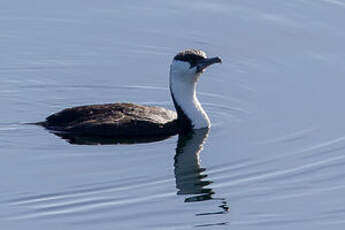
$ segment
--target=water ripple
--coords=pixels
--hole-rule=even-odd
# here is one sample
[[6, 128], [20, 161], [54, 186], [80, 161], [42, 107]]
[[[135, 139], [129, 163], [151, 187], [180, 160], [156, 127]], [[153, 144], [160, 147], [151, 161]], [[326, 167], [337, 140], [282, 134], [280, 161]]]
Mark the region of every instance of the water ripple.
[[[176, 196], [176, 192], [159, 192], [159, 187], [163, 184], [170, 183], [174, 180], [168, 179], [157, 179], [153, 181], [139, 181], [133, 184], [133, 182], [126, 184], [117, 184], [92, 188], [88, 188], [57, 193], [28, 196], [11, 200], [5, 201], [3, 203], [13, 206], [20, 206], [25, 207], [30, 210], [21, 214], [10, 215], [7, 218], [12, 220], [27, 219], [49, 217], [54, 217], [64, 215], [73, 216], [86, 214], [92, 212], [105, 212], [110, 209], [126, 205], [131, 205], [141, 203], [146, 203], [154, 200]], [[131, 191], [142, 190], [143, 194], [137, 197], [131, 197]], [[154, 188], [157, 188], [154, 194], [144, 193], [154, 190]], [[116, 197], [112, 197], [116, 194]]]

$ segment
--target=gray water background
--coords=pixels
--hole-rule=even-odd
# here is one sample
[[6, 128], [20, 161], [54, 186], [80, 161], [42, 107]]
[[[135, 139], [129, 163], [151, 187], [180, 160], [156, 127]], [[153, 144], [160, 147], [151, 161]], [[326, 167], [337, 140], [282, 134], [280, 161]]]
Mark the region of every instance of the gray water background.
[[[212, 229], [344, 229], [345, 223], [345, 122], [344, 91], [345, 79], [345, 29], [345, 2], [341, 0], [239, 1], [179, 1], [98, 1], [82, 0], [38, 1], [0, 0], [0, 7], [0, 222], [1, 229], [189, 229], [197, 228]], [[221, 55], [224, 63], [208, 69], [200, 81], [198, 95], [213, 124], [209, 133], [197, 133], [178, 146], [178, 136], [159, 142], [133, 145], [73, 145], [41, 128], [22, 124], [42, 120], [50, 114], [71, 106], [117, 102], [122, 101], [163, 106], [173, 109], [168, 88], [168, 68], [173, 56], [183, 48], [201, 48], [210, 56]]]

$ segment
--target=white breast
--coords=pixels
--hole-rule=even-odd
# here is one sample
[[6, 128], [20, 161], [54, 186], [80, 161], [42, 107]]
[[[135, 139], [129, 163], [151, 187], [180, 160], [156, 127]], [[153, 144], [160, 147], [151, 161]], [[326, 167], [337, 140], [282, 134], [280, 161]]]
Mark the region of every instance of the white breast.
[[170, 88], [171, 92], [174, 96], [176, 102], [191, 121], [194, 129], [209, 128], [211, 125], [210, 121], [206, 113], [202, 107], [196, 95], [196, 91], [197, 83], [201, 73], [195, 73], [195, 69], [190, 69], [189, 63], [180, 61], [173, 61], [170, 68]]

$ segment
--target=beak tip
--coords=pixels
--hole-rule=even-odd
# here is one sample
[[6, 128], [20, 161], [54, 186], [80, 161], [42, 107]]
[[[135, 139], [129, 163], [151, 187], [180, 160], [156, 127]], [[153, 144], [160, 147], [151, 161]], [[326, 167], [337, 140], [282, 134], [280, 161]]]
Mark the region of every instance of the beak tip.
[[219, 57], [217, 57], [217, 62], [219, 63], [223, 63], [222, 59]]

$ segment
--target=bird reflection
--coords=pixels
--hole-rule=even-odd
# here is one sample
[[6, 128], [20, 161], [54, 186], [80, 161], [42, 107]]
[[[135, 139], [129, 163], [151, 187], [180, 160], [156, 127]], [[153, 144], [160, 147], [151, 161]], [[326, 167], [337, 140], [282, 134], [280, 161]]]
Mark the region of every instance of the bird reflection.
[[[217, 206], [221, 209], [215, 212], [198, 213], [197, 216], [206, 215], [224, 214], [228, 212], [229, 208], [227, 202], [224, 198], [214, 198], [215, 193], [213, 189], [207, 186], [214, 182], [207, 179], [206, 169], [200, 166], [200, 162], [199, 155], [208, 136], [209, 129], [200, 129], [183, 135], [179, 135], [177, 145], [174, 165], [174, 169], [176, 181], [176, 186], [178, 190], [177, 195], [186, 195], [185, 202], [197, 202], [211, 200], [219, 200], [221, 204]], [[221, 225], [225, 223], [217, 223]]]
[[[209, 129], [200, 129], [198, 130], [194, 130], [188, 133], [179, 134], [174, 161], [174, 170], [176, 182], [176, 187], [178, 190], [177, 195], [182, 196], [186, 196], [185, 201], [186, 203], [207, 201], [212, 201], [210, 200], [221, 202], [217, 206], [219, 211], [197, 213], [196, 216], [224, 214], [228, 213], [229, 207], [226, 199], [214, 197], [216, 192], [208, 186], [214, 182], [208, 179], [207, 178], [206, 169], [201, 167], [200, 164], [199, 153], [203, 150], [203, 146], [207, 139], [209, 131]], [[97, 137], [78, 136], [78, 135], [67, 133], [55, 133], [54, 134], [64, 139], [71, 144], [86, 145], [91, 145], [100, 144], [104, 145], [111, 144], [131, 144], [160, 141], [169, 137], [163, 137], [151, 139], [116, 139]], [[227, 224], [227, 222], [222, 222], [218, 223], [215, 223], [203, 225], [196, 225], [196, 227], [201, 227]]]
[[88, 136], [65, 132], [55, 132], [54, 130], [53, 134], [67, 141], [68, 143], [78, 145], [104, 145], [125, 144], [133, 144], [148, 143], [161, 141], [170, 137], [172, 135], [154, 137], [150, 138], [151, 137], [137, 138], [115, 138], [96, 136]]

